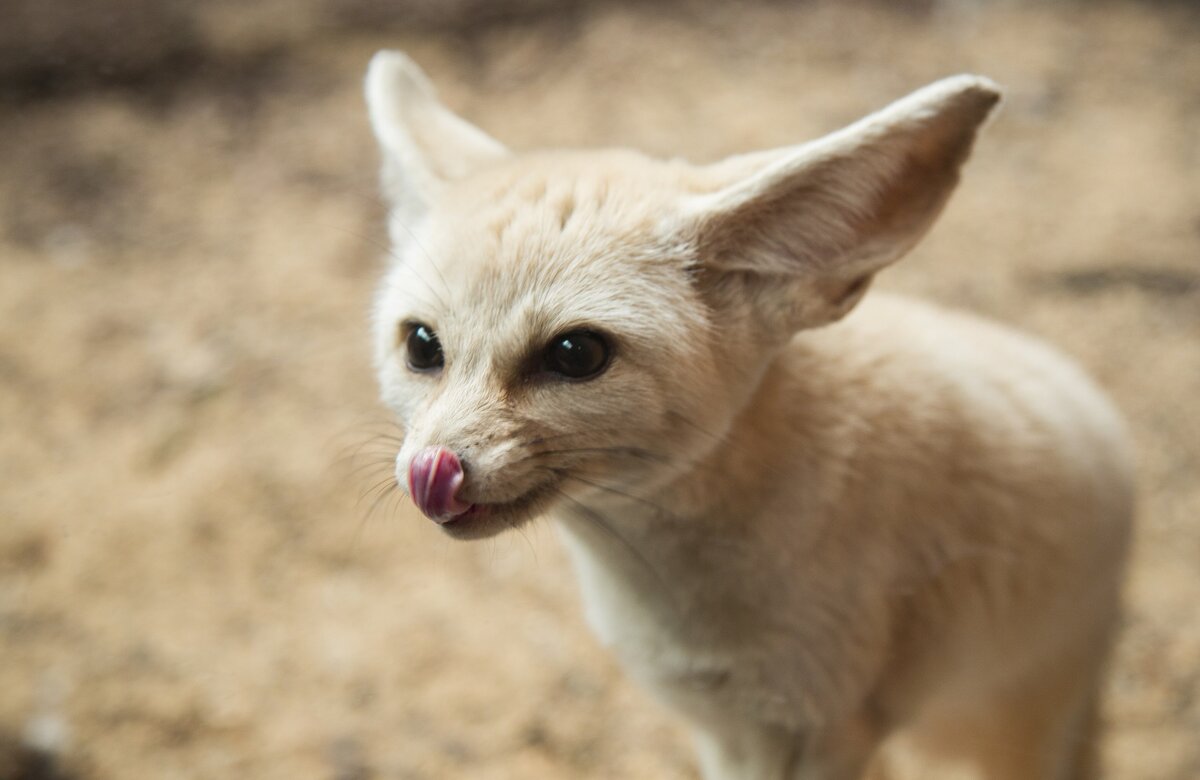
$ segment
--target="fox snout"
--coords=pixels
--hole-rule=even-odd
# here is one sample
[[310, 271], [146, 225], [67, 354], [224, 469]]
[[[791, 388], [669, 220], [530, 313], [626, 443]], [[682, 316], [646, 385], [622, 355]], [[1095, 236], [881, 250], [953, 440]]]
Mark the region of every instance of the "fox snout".
[[407, 477], [409, 492], [416, 506], [429, 518], [440, 524], [449, 522], [471, 509], [472, 505], [459, 499], [457, 494], [464, 480], [464, 469], [458, 456], [446, 447], [432, 446], [418, 451], [411, 459], [407, 467]]

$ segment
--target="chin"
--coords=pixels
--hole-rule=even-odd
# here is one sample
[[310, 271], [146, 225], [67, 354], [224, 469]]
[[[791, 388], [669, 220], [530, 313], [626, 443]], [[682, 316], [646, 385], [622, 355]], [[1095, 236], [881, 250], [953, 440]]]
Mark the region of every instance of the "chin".
[[520, 528], [546, 511], [551, 504], [556, 489], [553, 484], [531, 490], [525, 495], [510, 502], [489, 504], [483, 503], [474, 505], [467, 512], [439, 525], [444, 533], [454, 539], [467, 541], [489, 538], [511, 529]]

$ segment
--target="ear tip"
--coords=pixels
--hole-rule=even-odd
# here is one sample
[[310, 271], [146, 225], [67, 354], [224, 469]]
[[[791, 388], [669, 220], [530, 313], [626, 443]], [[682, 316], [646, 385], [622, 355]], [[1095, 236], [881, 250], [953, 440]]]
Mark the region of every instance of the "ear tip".
[[369, 66], [370, 70], [385, 69], [417, 69], [416, 63], [407, 54], [400, 50], [394, 49], [381, 49], [372, 56]]
[[996, 105], [1000, 103], [1003, 97], [1003, 90], [996, 82], [985, 76], [973, 74], [962, 74], [943, 80], [948, 92], [952, 93], [957, 101], [964, 102], [984, 116], [988, 115]]
[[392, 78], [415, 65], [409, 56], [398, 50], [383, 49], [376, 52], [372, 57], [368, 66], [368, 79], [372, 80], [386, 78]]
[[429, 92], [432, 88], [430, 82], [420, 67], [404, 51], [384, 49], [374, 53], [368, 66], [366, 78], [366, 90], [368, 95], [377, 94], [392, 93], [414, 87]]

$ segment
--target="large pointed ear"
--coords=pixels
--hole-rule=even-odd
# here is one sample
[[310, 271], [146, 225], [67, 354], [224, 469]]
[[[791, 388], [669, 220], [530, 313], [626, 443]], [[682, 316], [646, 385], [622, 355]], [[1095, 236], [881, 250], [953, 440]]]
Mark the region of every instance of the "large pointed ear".
[[383, 154], [383, 189], [401, 218], [413, 222], [425, 211], [431, 198], [445, 182], [463, 177], [488, 164], [507, 158], [510, 154], [505, 147], [482, 131], [454, 114], [441, 104], [431, 83], [418, 66], [402, 52], [384, 50], [374, 56], [368, 68], [365, 89], [371, 123]]
[[980, 77], [958, 76], [937, 82], [830, 136], [801, 146], [731, 158], [701, 170], [703, 194], [691, 198], [685, 210], [696, 247], [701, 283], [742, 299], [749, 289], [756, 304], [772, 308], [787, 321], [772, 324], [793, 330], [834, 321], [849, 311], [864, 293], [873, 275], [908, 251], [930, 227], [958, 182], [960, 168], [968, 156], [978, 129], [1000, 97], [995, 84]]

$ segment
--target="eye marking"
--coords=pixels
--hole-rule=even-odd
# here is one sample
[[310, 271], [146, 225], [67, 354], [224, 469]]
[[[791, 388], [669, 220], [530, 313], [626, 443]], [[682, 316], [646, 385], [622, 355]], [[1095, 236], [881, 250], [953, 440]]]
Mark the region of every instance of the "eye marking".
[[410, 370], [421, 373], [430, 373], [438, 371], [443, 367], [445, 362], [442, 347], [435, 331], [429, 326], [419, 322], [405, 322], [400, 325], [400, 339], [404, 342], [407, 355], [406, 363]]
[[543, 351], [541, 361], [541, 370], [571, 380], [586, 380], [594, 378], [606, 370], [611, 360], [612, 349], [608, 339], [599, 333], [584, 329], [566, 331], [552, 338]]

